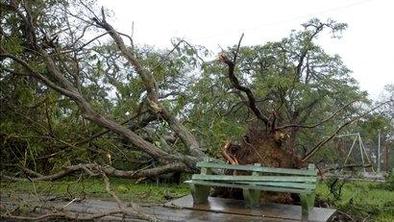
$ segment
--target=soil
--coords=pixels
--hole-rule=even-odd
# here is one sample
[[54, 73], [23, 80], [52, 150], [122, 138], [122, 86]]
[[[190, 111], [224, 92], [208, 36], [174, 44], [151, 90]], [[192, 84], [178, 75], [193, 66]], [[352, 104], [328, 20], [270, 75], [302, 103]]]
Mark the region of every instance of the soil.
[[[302, 167], [300, 159], [296, 156], [283, 148], [282, 146], [288, 138], [288, 136], [285, 132], [277, 130], [273, 132], [261, 127], [254, 125], [252, 125], [245, 136], [243, 136], [242, 141], [238, 144], [229, 143], [226, 148], [225, 146], [224, 155], [225, 159], [231, 157], [233, 161], [228, 161], [231, 163], [242, 164], [240, 165], [259, 163], [263, 166], [282, 168], [298, 168]], [[281, 193], [263, 192], [262, 198], [263, 196], [262, 202], [291, 203], [297, 202], [298, 198], [288, 193]], [[239, 189], [218, 188], [213, 192], [212, 196], [217, 196], [227, 198], [242, 199], [242, 191]], [[225, 173], [228, 174], [238, 175], [242, 172], [233, 171], [229, 171]]]

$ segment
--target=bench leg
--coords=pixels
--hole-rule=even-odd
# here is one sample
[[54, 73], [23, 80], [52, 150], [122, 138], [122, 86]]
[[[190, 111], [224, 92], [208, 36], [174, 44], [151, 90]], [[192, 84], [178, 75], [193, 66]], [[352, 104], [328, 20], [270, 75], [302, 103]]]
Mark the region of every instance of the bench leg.
[[310, 210], [314, 207], [315, 193], [304, 193], [300, 194], [300, 197], [302, 209], [302, 221], [308, 221], [309, 214]]
[[260, 190], [247, 189], [243, 189], [243, 196], [247, 206], [251, 208], [256, 208], [260, 206], [261, 192]]
[[194, 184], [190, 184], [191, 191], [193, 199], [194, 204], [202, 204], [207, 202], [208, 200], [209, 193], [210, 191], [210, 187], [208, 186], [198, 185]]

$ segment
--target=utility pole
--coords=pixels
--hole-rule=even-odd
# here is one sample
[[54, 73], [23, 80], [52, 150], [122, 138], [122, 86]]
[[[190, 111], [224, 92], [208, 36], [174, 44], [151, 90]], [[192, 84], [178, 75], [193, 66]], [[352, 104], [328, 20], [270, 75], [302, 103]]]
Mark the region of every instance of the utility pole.
[[389, 147], [386, 143], [385, 148], [385, 168], [386, 172], [389, 172], [389, 168], [388, 170], [389, 166], [389, 156], [388, 147]]
[[378, 131], [378, 146], [377, 161], [377, 173], [380, 173], [381, 167], [381, 152], [380, 139], [381, 135], [380, 134], [380, 128]]

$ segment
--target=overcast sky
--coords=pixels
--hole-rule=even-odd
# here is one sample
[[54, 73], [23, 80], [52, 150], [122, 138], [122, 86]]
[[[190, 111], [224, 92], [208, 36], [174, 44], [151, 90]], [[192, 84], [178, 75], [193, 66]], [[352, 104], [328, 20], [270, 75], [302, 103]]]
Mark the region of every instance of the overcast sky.
[[347, 23], [349, 26], [342, 39], [330, 39], [329, 35], [319, 39], [319, 43], [330, 53], [340, 55], [343, 59], [345, 64], [353, 71], [352, 75], [360, 84], [361, 89], [366, 90], [371, 94], [371, 98], [376, 100], [384, 85], [394, 82], [394, 1], [390, 0], [274, 0], [267, 1], [261, 0], [196, 0], [192, 1], [180, 0], [99, 0], [99, 4], [114, 12], [113, 24], [116, 29], [126, 33], [131, 33], [132, 25], [134, 21], [134, 39], [136, 43], [142, 45], [147, 44], [162, 48], [167, 48], [171, 46], [171, 39], [178, 37], [186, 39], [191, 43], [206, 46], [210, 51], [218, 52], [222, 48], [236, 44], [241, 34], [245, 33], [243, 45], [263, 44], [268, 41], [276, 41], [288, 35], [292, 29], [301, 29], [301, 24], [314, 17], [324, 20], [331, 18], [337, 21]]

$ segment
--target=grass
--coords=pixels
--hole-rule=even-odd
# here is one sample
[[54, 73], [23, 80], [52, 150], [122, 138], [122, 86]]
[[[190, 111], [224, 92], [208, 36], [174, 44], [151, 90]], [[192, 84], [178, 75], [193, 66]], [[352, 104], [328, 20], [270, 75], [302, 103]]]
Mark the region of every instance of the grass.
[[[46, 181], [28, 182], [24, 182], [20, 181], [16, 182], [1, 182], [1, 193], [5, 194], [18, 193], [25, 193], [35, 195], [56, 196], [71, 199], [75, 197], [88, 197], [106, 199], [111, 199], [112, 197], [106, 192], [103, 180], [92, 178], [79, 181], [73, 178], [63, 179], [63, 180], [50, 182]], [[166, 184], [161, 184], [143, 183], [137, 184], [133, 181], [127, 179], [111, 178], [110, 180], [112, 188], [121, 199], [125, 201], [134, 201], [144, 203], [164, 203], [170, 198], [175, 198], [189, 194], [189, 189], [186, 185]]]
[[[361, 221], [366, 218], [369, 221], [378, 221], [382, 222], [389, 221], [394, 221], [394, 200], [393, 181], [384, 184], [368, 182], [349, 182], [344, 184], [340, 198], [335, 198], [326, 183], [319, 183], [317, 189], [317, 200], [325, 202], [337, 209], [350, 215], [354, 219]], [[106, 192], [102, 180], [91, 178], [78, 181], [74, 178], [68, 178], [60, 181], [48, 182], [44, 181], [32, 183], [33, 182], [6, 182], [2, 181], [0, 186], [2, 194], [21, 193], [36, 194], [49, 196], [53, 195], [70, 199], [82, 196], [105, 199], [111, 199], [110, 195]], [[111, 185], [121, 199], [125, 201], [132, 201], [146, 203], [165, 203], [167, 199], [180, 197], [190, 193], [189, 188], [184, 184], [179, 185], [173, 184], [162, 184], [158, 185], [149, 183], [134, 184], [136, 182], [125, 179], [111, 178]]]
[[352, 216], [352, 218], [358, 221], [361, 221], [367, 218], [367, 221], [382, 221], [380, 222], [389, 221], [394, 221], [394, 193], [393, 189], [388, 187], [389, 182], [384, 183], [368, 182], [356, 181], [358, 182], [348, 182], [344, 184], [340, 198], [335, 198], [333, 194], [331, 194], [328, 186], [324, 183], [320, 183], [317, 188], [317, 198], [322, 201], [326, 202], [331, 206], [335, 207], [335, 208]]

